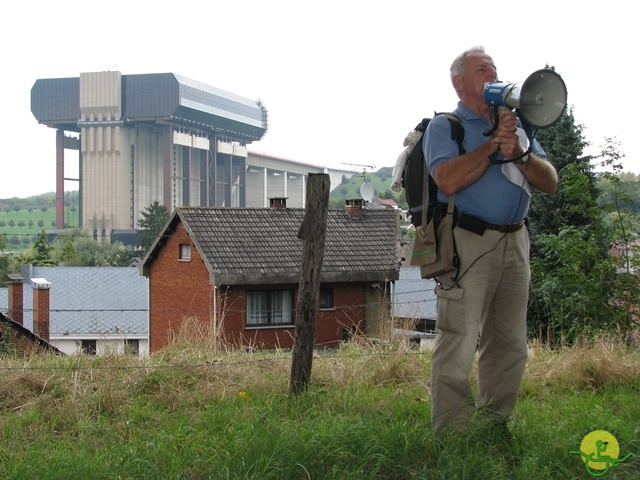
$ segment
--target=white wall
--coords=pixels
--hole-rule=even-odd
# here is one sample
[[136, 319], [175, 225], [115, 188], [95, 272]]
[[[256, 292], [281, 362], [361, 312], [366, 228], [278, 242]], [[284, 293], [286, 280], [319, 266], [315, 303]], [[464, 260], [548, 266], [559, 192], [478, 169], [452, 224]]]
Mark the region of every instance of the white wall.
[[[120, 354], [125, 354], [125, 344], [123, 338], [104, 338], [96, 340], [97, 355]], [[81, 354], [81, 350], [82, 340], [87, 340], [90, 338], [74, 338], [64, 337], [62, 338], [51, 338], [50, 343], [67, 355]], [[147, 356], [149, 352], [149, 340], [145, 338], [143, 339], [138, 339], [139, 345], [139, 356]]]

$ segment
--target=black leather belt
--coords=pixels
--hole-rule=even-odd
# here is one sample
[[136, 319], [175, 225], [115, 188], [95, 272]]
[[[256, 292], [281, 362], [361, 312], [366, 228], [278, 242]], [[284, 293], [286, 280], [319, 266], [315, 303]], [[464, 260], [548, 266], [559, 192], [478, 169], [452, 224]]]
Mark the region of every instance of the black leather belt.
[[499, 224], [489, 223], [467, 214], [460, 214], [462, 215], [455, 214], [455, 219], [456, 223], [459, 227], [482, 236], [487, 229], [504, 233], [510, 233], [518, 231], [523, 227], [525, 223], [524, 221], [514, 224]]
[[524, 226], [524, 221], [516, 224], [500, 224], [486, 223], [486, 229], [498, 231], [504, 233], [510, 233], [518, 231]]

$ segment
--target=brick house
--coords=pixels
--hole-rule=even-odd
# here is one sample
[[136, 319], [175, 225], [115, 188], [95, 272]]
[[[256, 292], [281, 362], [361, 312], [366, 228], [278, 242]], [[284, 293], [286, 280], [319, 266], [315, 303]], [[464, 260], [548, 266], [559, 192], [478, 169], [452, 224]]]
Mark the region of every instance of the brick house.
[[[180, 207], [176, 209], [141, 263], [140, 272], [149, 279], [150, 352], [154, 352], [167, 345], [179, 331], [185, 319], [190, 318], [211, 329], [230, 346], [252, 346], [258, 348], [290, 348], [293, 344], [295, 312], [300, 276], [303, 242], [296, 237], [305, 215], [304, 209], [287, 209], [285, 199], [272, 199], [272, 208], [238, 208]], [[345, 210], [329, 210], [328, 215], [315, 343], [324, 346], [335, 345], [355, 332], [377, 337], [383, 327], [381, 319], [389, 317], [389, 297], [383, 294], [398, 277], [400, 262], [399, 213], [393, 210], [366, 210], [361, 201], [349, 201]]]
[[49, 343], [49, 310], [48, 306], [49, 298], [49, 292], [48, 285], [44, 284], [37, 285], [34, 291], [33, 305], [34, 317], [34, 331], [30, 330], [23, 325], [23, 319], [24, 307], [22, 278], [17, 274], [9, 274], [8, 305], [7, 314], [0, 312], [0, 357], [4, 354], [15, 354], [24, 355], [37, 352], [61, 354], [62, 352]]
[[84, 353], [93, 354], [128, 353], [142, 355], [148, 354], [148, 280], [140, 276], [137, 268], [121, 267], [41, 267], [28, 264], [22, 266], [20, 273], [9, 274], [9, 289], [0, 289], [0, 310], [12, 319], [66, 354]]

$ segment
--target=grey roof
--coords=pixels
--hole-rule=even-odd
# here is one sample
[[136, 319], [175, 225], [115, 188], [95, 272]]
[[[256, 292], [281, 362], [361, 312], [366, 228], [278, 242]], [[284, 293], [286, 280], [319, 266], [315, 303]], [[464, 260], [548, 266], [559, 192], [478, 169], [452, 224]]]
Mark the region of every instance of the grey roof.
[[[173, 213], [167, 225], [167, 231], [173, 231], [179, 220], [183, 223], [209, 270], [212, 284], [298, 283], [300, 274], [303, 242], [297, 235], [305, 215], [304, 209], [274, 208], [233, 208], [179, 207]], [[322, 273], [322, 282], [370, 281], [393, 280], [398, 279], [400, 256], [399, 213], [393, 210], [364, 210], [362, 217], [353, 217], [343, 209], [328, 211], [327, 226]], [[142, 273], [147, 275], [149, 267], [163, 241], [161, 237], [150, 249], [142, 263]]]
[[36, 267], [28, 265], [24, 267], [21, 273], [24, 280], [24, 326], [33, 329], [33, 290], [30, 279], [43, 278], [51, 283], [50, 292], [50, 337], [59, 336], [124, 336], [148, 336], [148, 279], [140, 276], [137, 268], [123, 267]]
[[419, 267], [403, 267], [400, 271], [399, 279], [394, 282], [391, 301], [392, 301], [392, 313], [394, 317], [418, 319], [428, 319], [435, 320], [437, 311], [436, 307], [435, 282], [433, 279], [427, 280], [421, 278]]
[[[121, 124], [129, 124], [137, 122], [154, 122], [179, 125], [184, 124], [212, 131], [222, 132], [231, 136], [250, 141], [260, 140], [268, 129], [268, 113], [262, 102], [250, 100], [240, 96], [173, 73], [121, 75], [122, 119], [118, 120]], [[50, 127], [80, 132], [80, 77], [71, 78], [37, 79], [31, 91], [31, 110], [37, 121]]]

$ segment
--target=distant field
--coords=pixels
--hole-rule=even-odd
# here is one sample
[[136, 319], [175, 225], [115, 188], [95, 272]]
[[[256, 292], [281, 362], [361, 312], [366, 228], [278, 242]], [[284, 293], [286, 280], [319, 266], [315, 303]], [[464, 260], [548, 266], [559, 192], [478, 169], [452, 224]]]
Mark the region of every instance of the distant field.
[[[46, 193], [37, 196], [21, 199], [0, 199], [0, 235], [4, 235], [6, 242], [6, 252], [20, 252], [26, 250], [32, 244], [43, 229], [47, 230], [55, 228], [55, 193]], [[367, 172], [355, 175], [349, 179], [345, 178], [341, 184], [332, 186], [331, 198], [340, 201], [351, 199], [360, 198], [360, 188], [366, 181], [372, 188], [375, 197], [390, 191], [392, 180], [392, 167], [385, 167], [376, 172]], [[65, 221], [67, 227], [79, 227], [79, 208], [75, 206], [66, 206], [65, 211]], [[65, 203], [77, 204], [77, 192], [65, 192]], [[34, 205], [30, 209], [26, 207], [18, 211], [10, 210], [15, 205]], [[397, 201], [399, 201], [398, 194], [394, 192]]]
[[[5, 236], [7, 252], [16, 252], [23, 251], [30, 246], [35, 238], [43, 230], [55, 229], [55, 208], [50, 207], [45, 210], [34, 208], [30, 213], [27, 209], [16, 211], [12, 211], [8, 212], [4, 211], [0, 212], [0, 235]], [[77, 207], [72, 211], [73, 207], [65, 207], [65, 220], [68, 226], [73, 227], [79, 225], [79, 211]]]

